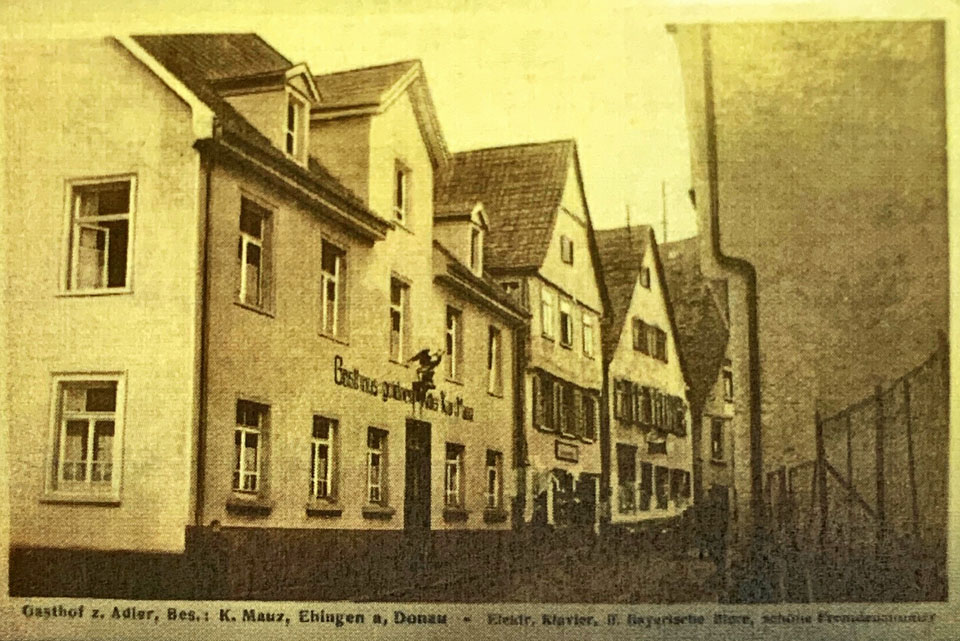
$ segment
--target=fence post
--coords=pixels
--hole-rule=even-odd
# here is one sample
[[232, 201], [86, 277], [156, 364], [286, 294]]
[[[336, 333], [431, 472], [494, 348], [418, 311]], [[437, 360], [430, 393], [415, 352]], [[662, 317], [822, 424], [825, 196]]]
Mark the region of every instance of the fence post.
[[876, 412], [875, 450], [876, 454], [876, 508], [877, 520], [876, 543], [878, 556], [882, 554], [885, 537], [885, 494], [884, 445], [883, 441], [884, 435], [884, 417], [882, 391], [881, 385], [876, 385], [875, 390]]
[[823, 564], [825, 551], [825, 537], [827, 529], [828, 517], [827, 513], [828, 505], [826, 490], [826, 481], [825, 448], [823, 429], [819, 408], [815, 413], [815, 431], [817, 464], [815, 470], [817, 482], [817, 491], [819, 503], [820, 523], [818, 538], [818, 544], [821, 561]]

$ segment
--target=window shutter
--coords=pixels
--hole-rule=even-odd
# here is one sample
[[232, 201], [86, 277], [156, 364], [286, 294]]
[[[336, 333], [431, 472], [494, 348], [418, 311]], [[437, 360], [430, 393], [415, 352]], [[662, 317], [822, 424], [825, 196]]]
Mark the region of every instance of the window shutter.
[[542, 393], [540, 383], [540, 377], [535, 373], [532, 377], [532, 404], [533, 420], [534, 426], [542, 426], [543, 422]]

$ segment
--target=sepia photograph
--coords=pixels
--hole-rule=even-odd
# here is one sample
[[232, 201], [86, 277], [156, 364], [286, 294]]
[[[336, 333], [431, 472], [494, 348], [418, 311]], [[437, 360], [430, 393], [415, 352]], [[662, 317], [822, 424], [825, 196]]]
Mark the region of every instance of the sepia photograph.
[[0, 628], [28, 637], [204, 634], [252, 636], [277, 623], [296, 634], [409, 635], [472, 637], [653, 634], [747, 638], [900, 634], [950, 638], [950, 562], [951, 342], [951, 200], [956, 208], [960, 5], [950, 0], [877, 9], [865, 4], [658, 1], [503, 3], [430, 2], [68, 3], [14, 1], [0, 9], [0, 312], [0, 408], [1, 582], [7, 590]]

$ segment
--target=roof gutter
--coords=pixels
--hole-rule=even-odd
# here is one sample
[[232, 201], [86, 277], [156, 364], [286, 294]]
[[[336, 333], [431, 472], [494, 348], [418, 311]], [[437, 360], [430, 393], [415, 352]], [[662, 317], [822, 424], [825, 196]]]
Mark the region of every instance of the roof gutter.
[[709, 192], [709, 208], [711, 224], [711, 242], [714, 255], [720, 265], [740, 275], [745, 281], [748, 318], [748, 349], [750, 404], [750, 458], [752, 523], [755, 543], [759, 543], [765, 516], [765, 507], [763, 496], [762, 430], [758, 314], [757, 276], [754, 266], [746, 260], [726, 255], [722, 249], [719, 226], [720, 215], [718, 164], [718, 150], [714, 99], [711, 45], [711, 25], [703, 25], [701, 29], [705, 102], [706, 144]]
[[193, 132], [196, 139], [209, 139], [213, 137], [215, 116], [213, 111], [202, 101], [183, 83], [163, 66], [131, 37], [127, 35], [113, 38], [135, 58], [145, 66], [191, 108]]

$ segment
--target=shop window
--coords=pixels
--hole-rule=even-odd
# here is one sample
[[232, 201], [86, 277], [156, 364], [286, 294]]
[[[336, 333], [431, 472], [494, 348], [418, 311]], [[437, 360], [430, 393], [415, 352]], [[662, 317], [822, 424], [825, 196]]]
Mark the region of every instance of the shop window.
[[127, 178], [122, 180], [106, 180], [73, 184], [71, 190], [70, 254], [67, 269], [66, 288], [71, 291], [123, 289], [129, 285], [129, 262], [131, 242], [131, 221], [134, 205], [134, 179]]

